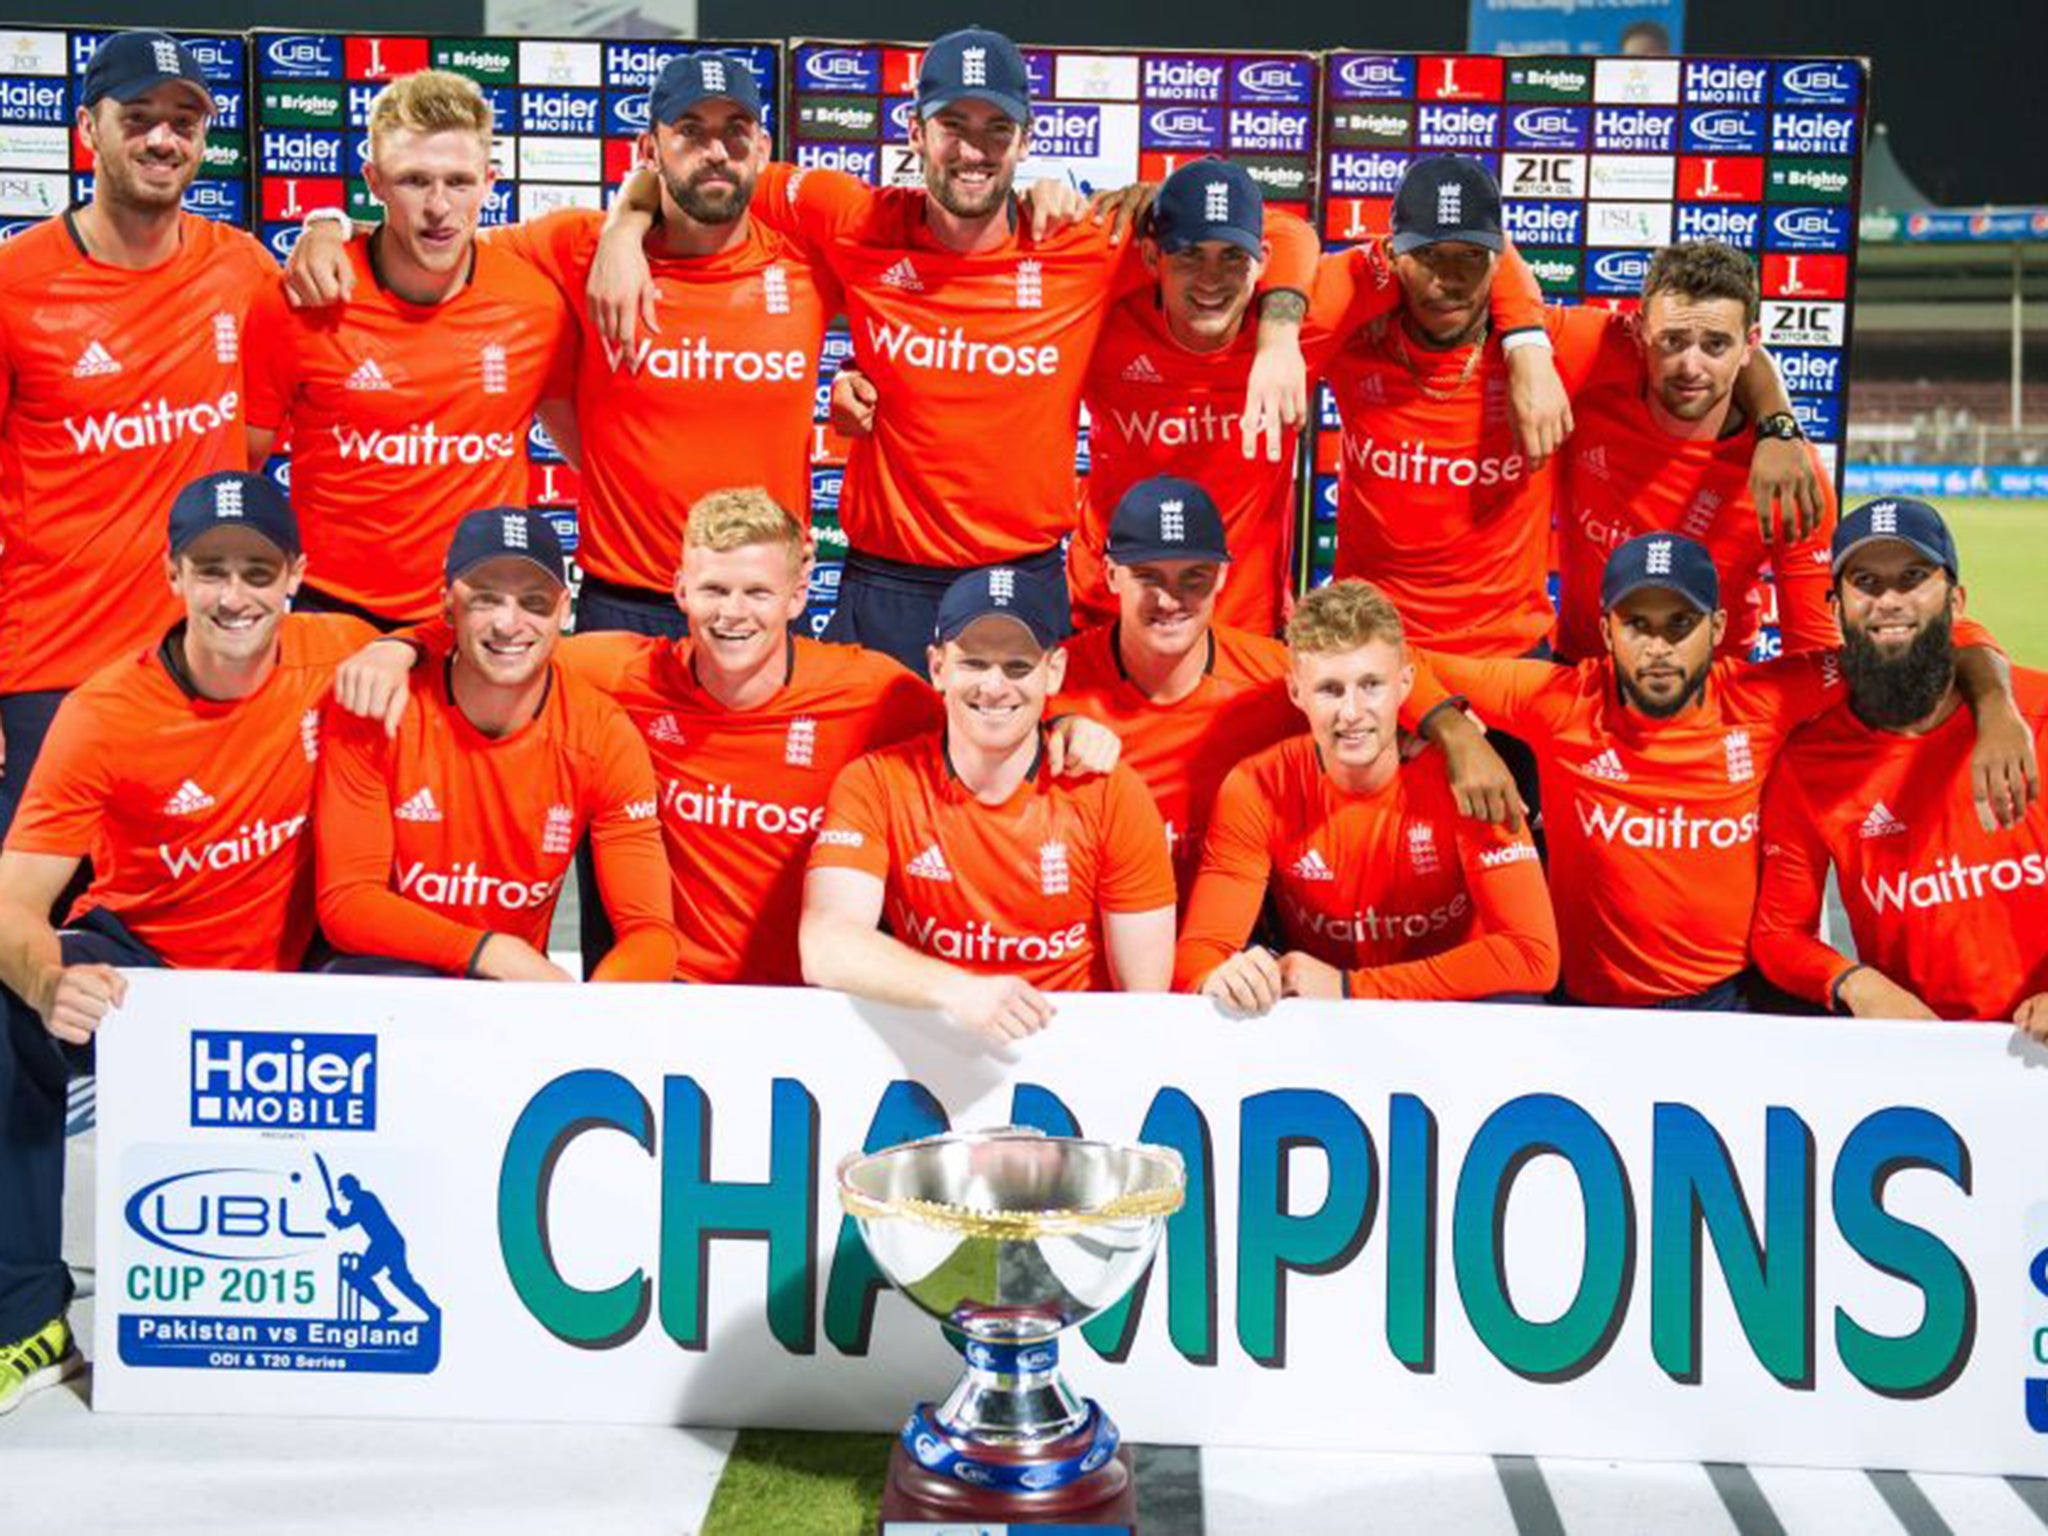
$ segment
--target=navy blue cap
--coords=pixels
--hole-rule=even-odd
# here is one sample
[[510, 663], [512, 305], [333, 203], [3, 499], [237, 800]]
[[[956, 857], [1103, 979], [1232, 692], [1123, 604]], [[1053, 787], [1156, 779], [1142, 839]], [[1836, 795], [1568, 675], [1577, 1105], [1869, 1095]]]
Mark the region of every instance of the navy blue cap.
[[1601, 591], [1602, 608], [1609, 611], [1637, 590], [1656, 588], [1674, 592], [1703, 614], [1711, 614], [1720, 608], [1719, 578], [1712, 556], [1703, 544], [1681, 534], [1653, 532], [1630, 539], [1612, 551], [1604, 570]]
[[954, 638], [978, 620], [991, 616], [1010, 617], [1025, 626], [1041, 649], [1050, 649], [1065, 638], [1067, 627], [1065, 593], [1041, 578], [1005, 565], [973, 570], [955, 579], [943, 593], [937, 612], [933, 641], [942, 644]]
[[1212, 158], [1186, 164], [1169, 175], [1160, 187], [1151, 209], [1150, 232], [1162, 251], [1174, 252], [1196, 242], [1218, 240], [1238, 245], [1256, 257], [1263, 253], [1263, 193], [1244, 167]]
[[296, 516], [285, 493], [266, 476], [236, 471], [208, 474], [185, 485], [172, 500], [169, 517], [169, 547], [175, 556], [200, 536], [216, 528], [226, 526], [247, 528], [263, 537], [287, 555], [297, 555], [302, 547]]
[[701, 101], [714, 98], [729, 100], [747, 112], [758, 122], [762, 117], [762, 104], [757, 79], [747, 62], [729, 55], [707, 51], [675, 56], [664, 66], [649, 93], [649, 123], [672, 123]]
[[465, 515], [455, 529], [445, 564], [445, 576], [450, 583], [482, 562], [503, 556], [528, 560], [566, 588], [568, 581], [567, 558], [553, 523], [541, 512], [515, 507], [496, 507], [473, 511]]
[[1106, 547], [1109, 557], [1123, 564], [1154, 560], [1230, 560], [1222, 516], [1206, 490], [1194, 481], [1164, 475], [1145, 478], [1129, 487], [1118, 502], [1110, 522]]
[[106, 96], [124, 104], [169, 81], [182, 81], [197, 90], [212, 108], [214, 97], [198, 58], [188, 49], [162, 31], [142, 29], [117, 32], [105, 38], [91, 56], [80, 87], [79, 104], [88, 108]]
[[1944, 568], [1953, 582], [1959, 579], [1959, 560], [1952, 534], [1938, 511], [1930, 503], [1910, 497], [1886, 497], [1859, 505], [1838, 523], [1832, 539], [1832, 573], [1838, 576], [1853, 551], [1872, 542], [1893, 541], [1905, 543]]
[[970, 98], [988, 101], [1021, 125], [1030, 122], [1030, 77], [1021, 52], [1008, 37], [988, 29], [970, 26], [939, 37], [926, 51], [920, 66], [915, 107], [919, 117], [926, 117], [957, 100]]
[[1462, 242], [1497, 252], [1503, 248], [1501, 197], [1497, 182], [1479, 161], [1462, 155], [1435, 155], [1412, 162], [1396, 191], [1391, 210], [1392, 250], [1400, 255], [1439, 242]]

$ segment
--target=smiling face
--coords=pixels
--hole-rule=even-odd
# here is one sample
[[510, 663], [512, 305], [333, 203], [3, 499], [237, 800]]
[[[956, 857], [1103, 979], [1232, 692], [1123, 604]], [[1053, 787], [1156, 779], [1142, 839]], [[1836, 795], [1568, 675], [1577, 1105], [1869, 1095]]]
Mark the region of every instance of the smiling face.
[[1004, 207], [1028, 144], [1028, 131], [993, 103], [973, 98], [959, 98], [936, 110], [928, 120], [913, 114], [910, 121], [910, 142], [921, 161], [928, 194], [947, 212], [965, 219], [985, 218]]
[[1157, 276], [1162, 305], [1170, 334], [1182, 345], [1196, 351], [1213, 351], [1236, 340], [1265, 262], [1233, 242], [1218, 240], [1192, 242], [1173, 252], [1163, 252], [1149, 238], [1144, 245], [1145, 260]]
[[176, 208], [201, 167], [212, 108], [202, 92], [188, 82], [174, 81], [162, 84], [125, 103], [106, 97], [77, 113], [78, 130], [94, 154], [95, 200], [132, 210], [158, 212]]
[[1382, 777], [1398, 763], [1398, 713], [1412, 686], [1414, 670], [1405, 660], [1403, 646], [1376, 637], [1348, 650], [1294, 652], [1287, 681], [1291, 700], [1303, 711], [1327, 771], [1353, 784]]
[[669, 201], [688, 218], [707, 225], [731, 224], [746, 211], [759, 175], [769, 156], [769, 139], [757, 119], [734, 101], [713, 97], [696, 102], [672, 123], [661, 123], [641, 138], [641, 155], [656, 165]]
[[1109, 585], [1119, 601], [1121, 642], [1130, 648], [1141, 648], [1164, 660], [1179, 658], [1206, 641], [1217, 598], [1226, 581], [1226, 567], [1219, 562], [1203, 560], [1171, 560], [1141, 561], [1126, 566], [1112, 559], [1105, 562]]
[[570, 598], [567, 589], [531, 561], [508, 555], [477, 562], [450, 584], [444, 605], [454, 632], [457, 661], [486, 682], [498, 687], [519, 688], [535, 680], [549, 661], [567, 618]]
[[304, 555], [289, 556], [251, 528], [229, 526], [214, 528], [192, 540], [168, 563], [170, 584], [185, 605], [187, 649], [222, 666], [240, 666], [270, 652], [292, 595], [297, 592], [307, 564]]
[[1046, 699], [1059, 688], [1064, 678], [1066, 654], [1063, 648], [1041, 649], [1029, 629], [1015, 620], [992, 614], [975, 620], [951, 640], [927, 649], [931, 678], [945, 705], [949, 744], [974, 748], [992, 756], [1008, 753], [1033, 738], [1045, 713]]
[[1618, 686], [1625, 700], [1653, 718], [1667, 718], [1679, 712], [1703, 691], [1715, 649], [1727, 629], [1724, 610], [1707, 616], [1674, 591], [1651, 587], [1629, 593], [1603, 616], [1606, 641], [1614, 660]]
[[716, 549], [686, 543], [676, 596], [690, 620], [691, 654], [700, 671], [713, 671], [737, 678], [750, 675], [783, 653], [790, 624], [803, 614], [807, 598], [809, 562], [799, 549], [780, 541], [746, 543], [730, 549]]
[[1869, 724], [1893, 730], [1915, 725], [1939, 707], [1953, 681], [1953, 622], [1963, 609], [1963, 589], [1952, 581], [1946, 569], [1915, 548], [1898, 540], [1882, 539], [1864, 544], [1850, 553], [1836, 581], [1838, 614], [1844, 638], [1844, 670], [1855, 712]]

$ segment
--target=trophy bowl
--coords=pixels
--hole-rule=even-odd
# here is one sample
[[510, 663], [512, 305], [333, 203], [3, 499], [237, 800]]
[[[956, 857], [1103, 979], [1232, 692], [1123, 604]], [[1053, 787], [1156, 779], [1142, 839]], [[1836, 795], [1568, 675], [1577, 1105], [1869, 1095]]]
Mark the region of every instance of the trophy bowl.
[[1027, 1127], [941, 1135], [843, 1159], [838, 1170], [839, 1195], [883, 1274], [915, 1304], [959, 1335], [966, 1370], [942, 1404], [920, 1403], [901, 1432], [906, 1473], [897, 1481], [920, 1508], [956, 1513], [1019, 1505], [1045, 1511], [1068, 1510], [1112, 1501], [1128, 1489], [1127, 1459], [1118, 1458], [1119, 1434], [1108, 1414], [1070, 1390], [1059, 1370], [1058, 1336], [1120, 1301], [1138, 1282], [1185, 1197], [1185, 1169], [1172, 1149], [1049, 1136]]

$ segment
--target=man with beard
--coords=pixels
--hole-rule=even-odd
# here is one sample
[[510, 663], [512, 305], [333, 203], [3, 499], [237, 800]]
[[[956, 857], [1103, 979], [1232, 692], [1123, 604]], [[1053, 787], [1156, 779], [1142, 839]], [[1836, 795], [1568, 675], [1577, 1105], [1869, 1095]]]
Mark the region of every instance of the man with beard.
[[200, 169], [215, 103], [197, 58], [161, 31], [113, 33], [94, 51], [80, 88], [75, 131], [94, 156], [93, 198], [0, 245], [0, 752], [0, 834], [5, 832], [63, 694], [108, 663], [155, 641], [178, 609], [161, 578], [161, 523], [171, 493], [208, 473], [244, 467], [242, 333], [251, 300], [276, 267], [249, 234], [181, 210], [181, 199]]
[[[184, 615], [174, 627], [99, 671], [64, 699], [0, 856], [0, 972], [7, 1017], [0, 1045], [0, 1415], [27, 1392], [69, 1376], [80, 1364], [62, 1315], [73, 1288], [60, 1251], [67, 1076], [92, 1069], [95, 1031], [127, 993], [120, 967], [296, 970], [313, 933], [313, 845], [306, 831], [319, 744], [318, 717], [338, 664], [374, 634], [354, 618], [286, 613], [305, 571], [297, 523], [281, 491], [263, 477], [225, 470], [184, 486], [170, 505], [168, 558], [157, 544], [157, 570]], [[59, 931], [49, 919], [53, 906], [89, 857], [93, 879]]]
[[[851, 545], [829, 638], [865, 644], [921, 669], [939, 597], [961, 571], [999, 563], [1063, 582], [1062, 540], [1075, 526], [1074, 443], [1085, 370], [1112, 302], [1149, 282], [1135, 243], [1086, 218], [1046, 234], [1023, 216], [1012, 186], [1030, 139], [1029, 73], [1015, 44], [999, 33], [970, 27], [941, 37], [923, 56], [909, 136], [924, 168], [924, 187], [875, 189], [837, 171], [771, 166], [762, 176], [757, 216], [812, 240], [844, 288], [855, 360], [880, 395], [873, 434], [852, 444], [839, 517]], [[1241, 428], [1278, 460], [1282, 427], [1301, 420], [1304, 396], [1298, 331], [1314, 269], [1315, 237], [1300, 221], [1274, 221], [1256, 363]], [[639, 264], [640, 235], [633, 187], [618, 200], [600, 265]]]
[[[1832, 552], [1848, 697], [1788, 741], [1764, 797], [1762, 827], [1766, 858], [1752, 936], [1757, 963], [1775, 983], [1798, 995], [1859, 1017], [2011, 1021], [2048, 1038], [2048, 821], [2032, 762], [1987, 785], [1973, 785], [1959, 637], [1964, 596], [1953, 537], [1934, 507], [1910, 498], [1887, 498], [1857, 508], [1837, 528]], [[2014, 668], [2012, 685], [2026, 741], [2037, 755], [2048, 732], [2048, 674]], [[1834, 870], [1857, 948], [1854, 961], [1816, 937], [1829, 867]]]
[[567, 304], [543, 276], [508, 254], [476, 240], [477, 220], [491, 184], [492, 110], [476, 83], [446, 71], [422, 71], [393, 80], [371, 100], [366, 182], [387, 213], [371, 238], [347, 248], [363, 296], [343, 307], [292, 309], [282, 279], [269, 285], [252, 310], [249, 360], [249, 463], [260, 466], [284, 425], [292, 427], [293, 493], [304, 517], [313, 574], [300, 606], [356, 613], [386, 628], [430, 617], [440, 603], [439, 562], [458, 519], [475, 508], [527, 501], [526, 432], [537, 407], [570, 396], [575, 335]]
[[[1736, 1011], [1785, 1009], [1789, 1002], [1754, 973], [1748, 951], [1758, 874], [1757, 816], [1764, 783], [1789, 733], [1841, 696], [1840, 667], [1832, 651], [1755, 665], [1716, 654], [1729, 625], [1713, 557], [1703, 544], [1678, 534], [1647, 534], [1623, 543], [1606, 561], [1600, 593], [1603, 655], [1568, 668], [1542, 661], [1430, 656], [1443, 685], [1463, 693], [1477, 715], [1530, 743], [1542, 777], [1553, 889], [1572, 900], [1572, 920], [1561, 929], [1563, 988], [1569, 1000], [1588, 1005]], [[1964, 665], [1984, 700], [1992, 752], [2008, 707], [1995, 652], [1972, 648]], [[1966, 638], [1972, 646], [1989, 638], [1973, 626]]]
[[[595, 210], [562, 209], [533, 222], [488, 230], [482, 238], [527, 260], [550, 278], [581, 320], [573, 432], [560, 431], [558, 445], [579, 471], [577, 560], [584, 573], [576, 603], [577, 632], [620, 631], [675, 639], [688, 625], [670, 591], [689, 509], [702, 497], [735, 481], [734, 466], [807, 524], [810, 495], [808, 455], [819, 353], [826, 323], [840, 305], [836, 284], [807, 244], [750, 216], [749, 208], [770, 148], [757, 81], [743, 60], [709, 51], [671, 58], [649, 92], [649, 128], [639, 136], [640, 160], [655, 171], [662, 218], [644, 243], [652, 283], [644, 331], [625, 347], [599, 334], [582, 304], [604, 217]], [[308, 228], [288, 263], [288, 280], [305, 303], [332, 303], [353, 291], [354, 268], [340, 246], [349, 226], [325, 219]]]
[[[1641, 377], [1587, 391], [1575, 401], [1575, 428], [1563, 454], [1557, 513], [1561, 578], [1556, 649], [1573, 660], [1597, 657], [1602, 649], [1601, 573], [1610, 551], [1637, 533], [1677, 532], [1707, 545], [1732, 616], [1718, 648], [1723, 656], [1751, 656], [1761, 630], [1760, 577], [1768, 564], [1775, 578], [1783, 653], [1835, 650], [1840, 638], [1831, 609], [1828, 546], [1836, 516], [1832, 485], [1788, 411], [1752, 423], [1735, 401], [1737, 379], [1758, 351], [1760, 298], [1754, 268], [1745, 254], [1719, 242], [1703, 241], [1664, 246], [1650, 260], [1632, 330], [1643, 359]], [[1751, 497], [1749, 482], [1755, 445], [1767, 434], [1807, 455], [1820, 496], [1819, 517], [1811, 531], [1778, 537]]]

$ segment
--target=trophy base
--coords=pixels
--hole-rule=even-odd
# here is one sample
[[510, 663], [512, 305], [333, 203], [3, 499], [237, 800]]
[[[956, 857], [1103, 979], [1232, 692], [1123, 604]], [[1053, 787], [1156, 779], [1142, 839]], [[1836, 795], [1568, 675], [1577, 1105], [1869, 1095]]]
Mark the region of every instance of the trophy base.
[[[1024, 1536], [1038, 1524], [1057, 1525], [1064, 1536], [1133, 1536], [1138, 1527], [1130, 1448], [1123, 1447], [1099, 1469], [1064, 1487], [1029, 1493], [972, 1487], [921, 1467], [899, 1440], [893, 1445], [880, 1508], [880, 1536], [895, 1536], [907, 1530], [923, 1536], [932, 1524], [957, 1523], [1004, 1526], [1016, 1536]], [[990, 1460], [998, 1459], [992, 1452], [981, 1451]]]

